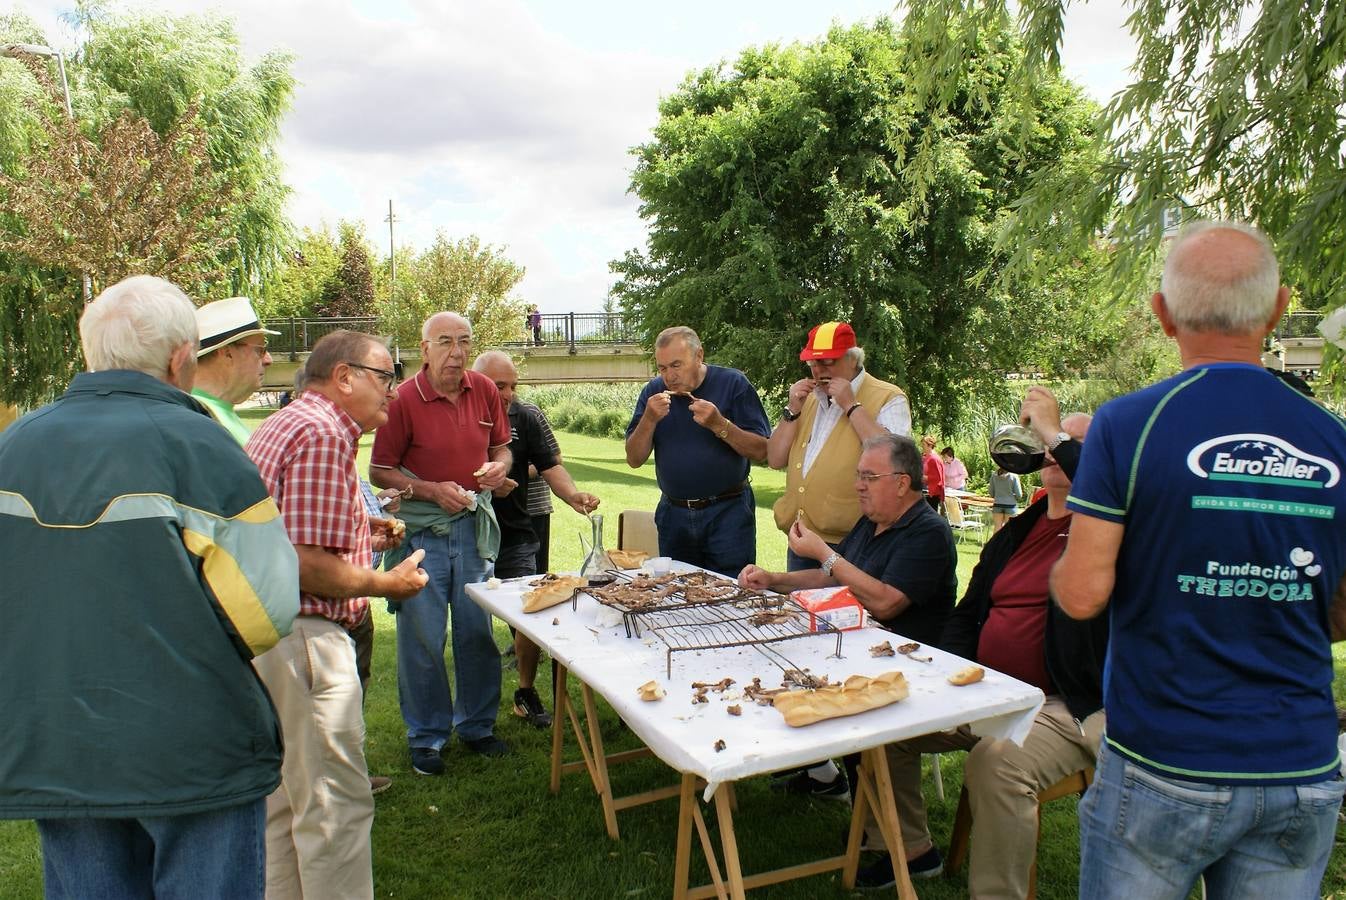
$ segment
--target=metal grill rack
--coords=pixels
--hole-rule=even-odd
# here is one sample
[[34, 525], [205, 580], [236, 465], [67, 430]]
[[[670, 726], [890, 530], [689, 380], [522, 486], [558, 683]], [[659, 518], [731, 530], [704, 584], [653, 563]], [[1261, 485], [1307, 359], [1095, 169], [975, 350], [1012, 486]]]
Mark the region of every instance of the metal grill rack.
[[[785, 671], [795, 667], [770, 644], [823, 634], [836, 637], [835, 655], [840, 658], [843, 632], [825, 622], [820, 622], [820, 632], [809, 629], [809, 612], [789, 597], [740, 588], [727, 580], [704, 581], [698, 578], [663, 597], [657, 605], [634, 609], [597, 597], [599, 602], [621, 610], [628, 638], [638, 638], [647, 630], [666, 644], [666, 672], [670, 678], [673, 654], [677, 652], [750, 646], [757, 649]], [[725, 587], [722, 597], [706, 600], [688, 600], [686, 592], [687, 587]], [[613, 573], [620, 579], [631, 581], [629, 574]]]

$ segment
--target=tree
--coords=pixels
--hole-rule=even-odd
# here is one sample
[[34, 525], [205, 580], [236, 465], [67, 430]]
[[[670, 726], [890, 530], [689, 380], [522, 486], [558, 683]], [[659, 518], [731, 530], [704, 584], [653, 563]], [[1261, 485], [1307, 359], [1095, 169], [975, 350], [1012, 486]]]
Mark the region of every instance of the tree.
[[368, 250], [362, 227], [343, 222], [340, 227], [340, 260], [336, 269], [324, 284], [320, 300], [315, 309], [316, 315], [335, 317], [360, 317], [375, 315], [375, 295]]
[[[1211, 4], [1190, 0], [1131, 0], [1127, 26], [1137, 46], [1132, 81], [1099, 112], [1096, 129], [1102, 154], [1099, 166], [1064, 172], [1039, 171], [1001, 238], [1002, 246], [1015, 247], [1014, 267], [1049, 269], [1104, 233], [1115, 246], [1109, 269], [1116, 297], [1133, 298], [1153, 290], [1151, 263], [1163, 245], [1166, 215], [1225, 217], [1254, 222], [1274, 238], [1286, 282], [1300, 286], [1309, 309], [1341, 294], [1346, 282], [1346, 159], [1342, 157], [1340, 115], [1346, 104], [1346, 13], [1338, 0], [1233, 0]], [[1013, 27], [1006, 0], [910, 0], [905, 32], [931, 47], [930, 62], [917, 83], [923, 109], [933, 116], [951, 104], [939, 85], [975, 54], [969, 36], [979, 29]], [[1034, 79], [1058, 70], [1065, 4], [1052, 0], [1019, 1], [1017, 23], [1025, 48], [1025, 63], [1014, 75], [1018, 97]], [[972, 23], [969, 28], [951, 33], [943, 24], [951, 19]]]
[[632, 186], [649, 226], [648, 247], [613, 264], [623, 307], [642, 321], [647, 338], [672, 323], [695, 326], [716, 358], [744, 369], [759, 387], [778, 395], [802, 372], [794, 353], [812, 326], [832, 318], [851, 321], [867, 351], [867, 368], [908, 388], [917, 417], [928, 425], [952, 425], [962, 396], [971, 391], [1004, 392], [1000, 372], [1018, 367], [1025, 341], [1047, 325], [1046, 310], [1022, 284], [994, 279], [1004, 260], [993, 248], [997, 229], [1037, 168], [1090, 166], [1092, 109], [1074, 86], [1053, 77], [1032, 85], [1029, 133], [1001, 101], [1020, 55], [1009, 32], [984, 30], [970, 37], [977, 49], [949, 82], [950, 102], [934, 116], [919, 110], [909, 89], [927, 63], [924, 47], [903, 39], [882, 19], [872, 27], [835, 28], [818, 44], [746, 49], [728, 72], [721, 66], [688, 76], [677, 91], [662, 102], [653, 140], [639, 147]]
[[[138, 268], [173, 277], [195, 296], [206, 299], [255, 289], [278, 262], [289, 228], [282, 215], [285, 192], [273, 146], [293, 84], [287, 55], [271, 53], [249, 71], [242, 67], [238, 39], [229, 23], [213, 17], [120, 16], [82, 5], [79, 14], [84, 43], [68, 60], [76, 128], [68, 123], [46, 63], [0, 58], [0, 230], [5, 236], [0, 255], [0, 400], [27, 406], [42, 403], [61, 390], [80, 366], [76, 325], [82, 308], [81, 271], [105, 281]], [[49, 43], [30, 19], [0, 15], [0, 42]]]
[[266, 282], [256, 307], [263, 320], [274, 320], [282, 318], [314, 316], [321, 299], [324, 286], [335, 276], [341, 261], [340, 245], [335, 232], [324, 223], [317, 228], [304, 228], [296, 237], [292, 248], [287, 252], [285, 261]]
[[378, 309], [383, 328], [393, 333], [398, 345], [417, 346], [423, 321], [438, 311], [454, 311], [463, 315], [473, 324], [474, 344], [480, 348], [489, 348], [521, 337], [524, 318], [524, 303], [512, 293], [524, 276], [526, 270], [505, 257], [503, 248], [482, 244], [475, 235], [452, 242], [441, 232], [429, 248], [419, 255], [410, 267], [416, 288], [411, 292], [403, 292], [402, 275], [408, 267], [399, 263], [398, 295], [390, 305], [385, 294], [380, 297]]

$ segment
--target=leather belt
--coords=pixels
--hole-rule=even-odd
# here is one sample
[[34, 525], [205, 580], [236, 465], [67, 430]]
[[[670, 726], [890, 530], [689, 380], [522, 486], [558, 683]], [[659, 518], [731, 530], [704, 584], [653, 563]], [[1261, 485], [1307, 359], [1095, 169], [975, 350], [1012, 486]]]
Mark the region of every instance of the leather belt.
[[746, 481], [725, 492], [709, 498], [682, 500], [667, 497], [663, 498], [669, 503], [677, 507], [692, 510], [702, 510], [718, 502], [741, 496], [748, 486]]

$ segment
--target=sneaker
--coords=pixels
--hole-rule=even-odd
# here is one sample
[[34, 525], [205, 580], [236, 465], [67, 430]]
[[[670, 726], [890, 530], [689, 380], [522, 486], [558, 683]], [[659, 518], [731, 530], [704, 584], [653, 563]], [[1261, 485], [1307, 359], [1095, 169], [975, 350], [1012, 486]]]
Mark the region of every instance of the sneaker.
[[[885, 889], [894, 887], [896, 880], [890, 856], [885, 854], [870, 865], [860, 868], [857, 873], [856, 887], [860, 889]], [[931, 879], [943, 873], [943, 862], [938, 850], [933, 847], [921, 856], [907, 862], [909, 875], [914, 880]]]
[[443, 774], [445, 770], [444, 763], [437, 749], [426, 747], [411, 747], [410, 752], [413, 771], [417, 774], [427, 776], [438, 776]]
[[505, 756], [510, 752], [508, 745], [504, 741], [493, 735], [488, 735], [484, 737], [473, 739], [463, 739], [462, 744], [469, 750], [480, 755], [493, 758]]
[[810, 776], [806, 770], [788, 779], [779, 779], [773, 783], [773, 787], [788, 793], [844, 802], [849, 802], [851, 796], [846, 778], [840, 772], [835, 779], [829, 782], [824, 782]]
[[370, 776], [371, 795], [376, 795], [386, 791], [392, 786], [392, 780], [390, 777], [382, 776]]
[[549, 728], [552, 724], [552, 716], [547, 712], [534, 687], [516, 689], [514, 696], [514, 715], [523, 718], [531, 725], [538, 728]]

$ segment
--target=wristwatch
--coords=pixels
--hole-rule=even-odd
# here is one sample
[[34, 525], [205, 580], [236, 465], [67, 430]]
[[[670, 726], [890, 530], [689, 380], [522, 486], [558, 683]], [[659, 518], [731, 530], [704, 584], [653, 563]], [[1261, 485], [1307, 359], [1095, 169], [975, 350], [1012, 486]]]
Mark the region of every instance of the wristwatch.
[[803, 413], [795, 413], [790, 410], [788, 406], [783, 410], [782, 417], [785, 422], [792, 422], [798, 420]]
[[830, 577], [834, 566], [841, 560], [840, 553], [834, 552], [821, 563], [821, 569], [825, 575]]
[[846, 410], [845, 415], [848, 419], [854, 411], [863, 405], [859, 402], [855, 402]]
[[1072, 440], [1072, 436], [1062, 430], [1056, 434], [1046, 445], [1048, 451], [1053, 451], [1062, 443]]

